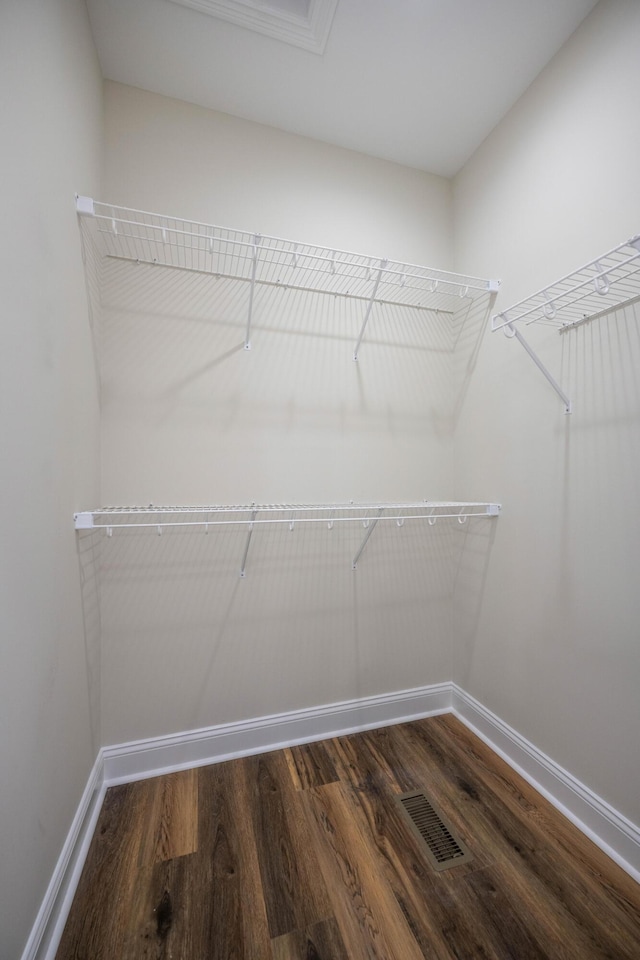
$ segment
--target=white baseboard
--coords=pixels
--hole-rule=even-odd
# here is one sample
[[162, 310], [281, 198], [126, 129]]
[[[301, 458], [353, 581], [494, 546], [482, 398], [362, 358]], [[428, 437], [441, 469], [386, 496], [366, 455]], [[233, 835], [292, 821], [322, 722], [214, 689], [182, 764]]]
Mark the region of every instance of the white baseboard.
[[57, 949], [81, 874], [95, 828], [106, 789], [104, 782], [104, 773], [101, 752], [94, 764], [35, 922], [22, 955], [22, 960], [54, 960]]
[[452, 708], [455, 715], [597, 845], [637, 881], [640, 882], [640, 828], [634, 824], [470, 695], [452, 683]]
[[311, 742], [448, 712], [451, 708], [451, 684], [446, 682], [418, 688], [226, 724], [213, 727], [107, 747], [103, 749], [104, 778], [107, 785], [136, 780], [194, 767], [283, 748], [294, 744]]
[[447, 682], [423, 687], [301, 710], [101, 748], [21, 960], [53, 960], [81, 873], [107, 787], [189, 768], [361, 731], [452, 712], [638, 882], [640, 882], [640, 829], [457, 685]]

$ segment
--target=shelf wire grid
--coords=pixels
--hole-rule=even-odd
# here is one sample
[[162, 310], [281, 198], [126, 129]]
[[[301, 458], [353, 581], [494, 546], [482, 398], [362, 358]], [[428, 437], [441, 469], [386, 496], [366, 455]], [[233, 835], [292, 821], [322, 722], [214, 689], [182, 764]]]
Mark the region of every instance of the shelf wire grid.
[[640, 298], [640, 234], [586, 264], [582, 267], [492, 317], [492, 331], [507, 328], [516, 323], [527, 325], [538, 323], [548, 324], [562, 331], [603, 315], [620, 306]]
[[160, 265], [264, 284], [370, 300], [375, 287], [375, 302], [395, 304], [452, 313], [460, 306], [460, 301], [476, 299], [498, 289], [498, 282], [427, 267], [360, 254], [166, 216], [100, 202], [93, 200], [93, 220], [102, 254], [110, 257]]
[[356, 503], [312, 504], [267, 504], [180, 506], [112, 506], [75, 514], [76, 529], [160, 528], [171, 527], [247, 526], [277, 524], [309, 524], [325, 523], [330, 529], [335, 523], [358, 522], [364, 525], [380, 521], [394, 521], [401, 526], [405, 520], [425, 520], [433, 524], [440, 519], [456, 519], [461, 523], [472, 517], [486, 517], [499, 516], [500, 504], [445, 501], [420, 501], [413, 503]]

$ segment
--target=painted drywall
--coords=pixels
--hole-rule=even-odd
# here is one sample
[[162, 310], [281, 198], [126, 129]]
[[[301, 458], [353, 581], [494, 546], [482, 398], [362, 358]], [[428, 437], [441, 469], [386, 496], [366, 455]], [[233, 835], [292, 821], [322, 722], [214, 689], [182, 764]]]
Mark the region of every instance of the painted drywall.
[[81, 797], [99, 745], [97, 688], [89, 689], [89, 665], [95, 682], [96, 651], [85, 646], [77, 549], [71, 513], [98, 496], [98, 403], [74, 193], [100, 189], [102, 102], [101, 80], [83, 0], [52, 0], [46, 4], [6, 0], [0, 12], [0, 77], [3, 144], [0, 189], [5, 226], [0, 239], [2, 325], [0, 357], [0, 418], [2, 425], [2, 500], [1, 573], [0, 766], [3, 772], [0, 788], [0, 955], [13, 960], [22, 952]]
[[[112, 262], [107, 268], [103, 292], [105, 315], [102, 341], [104, 494], [110, 502], [321, 502], [326, 500], [445, 497], [451, 481], [450, 381], [452, 341], [447, 319], [375, 307], [358, 364], [351, 359], [367, 303], [259, 286], [255, 294], [250, 352], [242, 351], [248, 308], [248, 285]], [[118, 84], [106, 83], [106, 190], [110, 200], [130, 206], [347, 249], [449, 267], [451, 258], [450, 187], [443, 179]]]
[[105, 201], [180, 217], [363, 253], [369, 255], [450, 268], [452, 253], [451, 189], [447, 179], [372, 157], [113, 82], [105, 82], [105, 126], [106, 146]]
[[[452, 327], [448, 318], [375, 306], [357, 364], [352, 357], [367, 302], [277, 288], [256, 288], [250, 351], [243, 350], [248, 300], [248, 284], [115, 261], [106, 264], [102, 294], [102, 481], [106, 503], [315, 503], [449, 499], [452, 482]], [[328, 530], [324, 524], [316, 529], [258, 530], [252, 539], [245, 578], [238, 578], [247, 531], [211, 531], [209, 535], [115, 536], [103, 545], [103, 738], [109, 743], [375, 694], [445, 679], [450, 675], [451, 536], [442, 526], [421, 540], [410, 527], [378, 527], [356, 572], [351, 563], [366, 532], [361, 526]], [[131, 206], [348, 249], [448, 267], [451, 259], [450, 185], [439, 178], [109, 82], [106, 86], [106, 199]]]
[[[505, 504], [488, 567], [468, 555], [458, 574], [454, 680], [637, 824], [640, 820], [640, 766], [638, 759], [640, 652], [639, 531], [640, 421], [640, 309], [637, 304], [561, 335], [549, 327], [527, 327], [525, 335], [574, 400], [574, 413], [564, 416], [562, 403], [518, 343], [487, 331], [470, 376], [455, 438], [456, 495], [493, 496]], [[638, 110], [640, 7], [634, 0], [603, 0], [457, 177], [454, 184], [456, 267], [500, 275], [505, 280], [495, 308], [503, 309], [640, 232], [640, 185], [635, 158], [640, 150]], [[484, 582], [483, 591], [467, 593], [467, 581]]]

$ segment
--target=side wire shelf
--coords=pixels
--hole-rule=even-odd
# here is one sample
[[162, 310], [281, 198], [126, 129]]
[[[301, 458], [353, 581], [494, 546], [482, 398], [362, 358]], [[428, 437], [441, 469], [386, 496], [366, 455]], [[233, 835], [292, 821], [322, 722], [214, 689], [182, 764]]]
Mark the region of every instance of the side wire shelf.
[[571, 413], [571, 400], [525, 339], [519, 327], [537, 323], [554, 326], [561, 334], [580, 325], [604, 316], [619, 307], [640, 300], [640, 235], [636, 235], [618, 246], [507, 309], [491, 317], [492, 333], [502, 329], [506, 336], [516, 338], [528, 353], [564, 403], [566, 413]]
[[330, 532], [336, 524], [360, 524], [364, 530], [363, 539], [352, 561], [354, 570], [378, 522], [393, 522], [400, 528], [407, 521], [426, 521], [431, 527], [441, 520], [455, 520], [462, 525], [470, 518], [496, 518], [500, 513], [502, 505], [494, 503], [421, 501], [414, 503], [383, 503], [283, 504], [219, 506], [182, 506], [108, 507], [74, 514], [75, 529], [79, 531], [102, 531], [110, 538], [116, 530], [130, 529], [141, 530], [152, 529], [160, 536], [166, 528], [190, 528], [208, 533], [210, 528], [231, 526], [245, 529], [247, 533], [240, 568], [240, 576], [244, 578], [248, 555], [254, 530], [262, 526], [287, 524], [292, 533], [299, 524], [324, 524]]
[[83, 225], [90, 229], [100, 253], [104, 256], [246, 281], [249, 287], [244, 347], [250, 350], [254, 303], [254, 289], [257, 284], [322, 293], [362, 300], [364, 307], [363, 323], [352, 355], [356, 360], [374, 304], [391, 304], [440, 313], [454, 313], [464, 303], [497, 292], [500, 282], [392, 260], [383, 257], [365, 255], [137, 210], [76, 196], [76, 208]]

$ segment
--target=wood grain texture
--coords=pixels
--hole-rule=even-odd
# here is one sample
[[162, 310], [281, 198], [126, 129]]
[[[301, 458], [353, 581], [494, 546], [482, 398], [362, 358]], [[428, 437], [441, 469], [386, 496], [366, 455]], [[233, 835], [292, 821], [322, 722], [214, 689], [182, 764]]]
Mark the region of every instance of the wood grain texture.
[[346, 949], [336, 921], [332, 918], [314, 925], [304, 930], [284, 935], [272, 941], [273, 960], [350, 960], [350, 956]]
[[202, 957], [208, 960], [245, 960], [271, 960], [270, 938], [260, 870], [250, 811], [250, 790], [245, 760], [200, 768], [199, 799], [199, 828], [198, 837], [199, 855], [196, 873], [193, 878], [194, 895], [200, 906], [197, 924], [201, 946], [199, 952], [178, 954], [186, 960]]
[[402, 960], [421, 960], [422, 954], [407, 922], [388, 884], [380, 881], [379, 862], [369, 837], [362, 827], [360, 818], [354, 817], [352, 800], [349, 790], [342, 783], [334, 783], [309, 792], [306, 797], [314, 828], [314, 842], [332, 900], [334, 911], [351, 958], [384, 958]]
[[140, 866], [156, 863], [195, 852], [197, 847], [197, 799], [198, 783], [197, 770], [193, 769], [154, 778], [148, 781], [146, 823], [153, 827], [143, 834], [139, 857]]
[[303, 790], [335, 782], [339, 779], [332, 760], [324, 742], [316, 742], [306, 745], [298, 745], [285, 749], [284, 754], [286, 758], [292, 780], [297, 790]]
[[116, 786], [107, 791], [74, 900], [56, 956], [76, 960], [101, 960], [121, 955], [130, 930], [129, 910], [137, 880], [137, 871], [131, 868], [137, 863], [142, 834], [143, 812], [145, 805], [145, 790], [139, 783]]
[[[640, 955], [640, 921], [638, 885], [543, 798], [523, 779], [515, 776], [508, 766], [454, 718], [438, 723], [438, 732], [450, 758], [458, 766], [464, 761], [468, 768], [467, 777], [476, 779], [476, 791], [479, 797], [492, 796], [494, 801], [486, 806], [484, 821], [491, 828], [496, 848], [501, 850], [502, 868], [508, 869], [508, 890], [520, 890], [519, 899], [533, 912], [544, 914], [545, 924], [553, 917], [564, 941], [573, 943], [576, 956], [612, 957], [618, 960], [637, 960]], [[611, 879], [603, 882], [603, 875]]]
[[141, 869], [131, 897], [127, 914], [127, 928], [120, 956], [123, 960], [163, 960], [183, 954], [194, 955], [193, 951], [199, 946], [193, 938], [197, 925], [194, 913], [200, 909], [192, 894], [192, 880], [195, 870], [195, 855], [191, 854], [171, 860], [164, 860]]
[[334, 742], [337, 754], [348, 767], [352, 794], [352, 815], [360, 820], [364, 831], [376, 847], [378, 869], [393, 893], [425, 957], [446, 958], [451, 956], [450, 944], [454, 942], [458, 957], [492, 957], [490, 936], [470, 913], [467, 898], [461, 895], [455, 884], [487, 859], [478, 857], [471, 863], [457, 866], [448, 874], [439, 874], [431, 869], [415, 837], [396, 808], [394, 797], [415, 786], [426, 787], [432, 799], [441, 799], [433, 788], [433, 777], [419, 784], [408, 787], [404, 776], [396, 776], [399, 743], [386, 730]]
[[[452, 716], [443, 716], [239, 760], [108, 790], [57, 956], [58, 960], [232, 960], [599, 960], [640, 960], [640, 887]], [[422, 791], [441, 808], [474, 854], [474, 860], [440, 873], [433, 871], [396, 807], [395, 797], [414, 788]]]
[[309, 825], [305, 817], [301, 801], [301, 794], [293, 787], [284, 755], [281, 751], [245, 760], [249, 788], [247, 813], [253, 826], [270, 934], [272, 938], [307, 927], [332, 916], [332, 907], [311, 845]]

